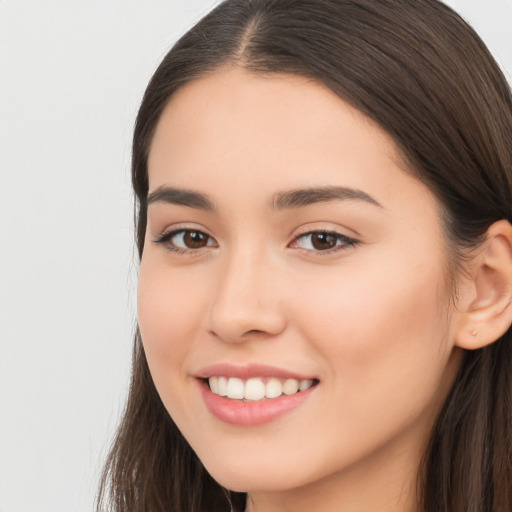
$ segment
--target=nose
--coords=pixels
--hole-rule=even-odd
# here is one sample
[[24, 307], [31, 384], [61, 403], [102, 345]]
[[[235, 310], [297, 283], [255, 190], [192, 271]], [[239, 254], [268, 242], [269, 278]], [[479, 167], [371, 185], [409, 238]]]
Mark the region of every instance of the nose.
[[217, 286], [212, 299], [206, 320], [208, 331], [225, 342], [240, 343], [255, 339], [262, 339], [275, 337], [285, 329], [287, 321], [281, 292], [283, 283], [280, 278], [278, 269], [274, 268], [267, 257], [246, 252], [229, 257], [221, 265]]

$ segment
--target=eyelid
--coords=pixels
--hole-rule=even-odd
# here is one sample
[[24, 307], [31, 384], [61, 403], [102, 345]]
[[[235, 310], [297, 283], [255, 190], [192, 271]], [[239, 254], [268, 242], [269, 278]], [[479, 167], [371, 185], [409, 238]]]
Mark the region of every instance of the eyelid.
[[[355, 246], [360, 243], [357, 239], [351, 237], [332, 229], [310, 229], [297, 234], [290, 243], [288, 247], [296, 248], [305, 252], [313, 254], [316, 256], [329, 255]], [[329, 249], [302, 248], [298, 246], [298, 241], [302, 238], [316, 234], [322, 234], [334, 236], [337, 240], [342, 242]]]
[[[204, 252], [204, 250], [214, 247], [219, 247], [214, 237], [212, 236], [204, 229], [191, 226], [174, 226], [164, 231], [153, 239], [153, 243], [161, 245], [170, 252], [182, 255], [184, 254], [197, 255]], [[210, 241], [214, 241], [213, 246], [208, 243], [204, 247], [194, 248], [179, 247], [171, 242], [172, 238], [181, 233], [186, 233], [191, 232], [200, 233], [206, 237]]]
[[[316, 256], [322, 256], [331, 254], [351, 248], [360, 243], [360, 241], [350, 236], [344, 234], [333, 228], [325, 228], [308, 226], [308, 228], [296, 234], [288, 245], [288, 247], [299, 250], [305, 253], [312, 254]], [[153, 238], [153, 243], [161, 245], [170, 252], [180, 254], [198, 255], [203, 254], [205, 250], [218, 247], [218, 243], [213, 236], [209, 234], [207, 230], [202, 227], [198, 227], [187, 225], [174, 225], [165, 230], [160, 234]], [[171, 240], [182, 232], [184, 234], [188, 232], [193, 232], [203, 234], [207, 239], [207, 244], [201, 247], [181, 247]], [[329, 235], [335, 237], [337, 243], [331, 248], [300, 247], [299, 241], [304, 238], [313, 236], [316, 234]]]

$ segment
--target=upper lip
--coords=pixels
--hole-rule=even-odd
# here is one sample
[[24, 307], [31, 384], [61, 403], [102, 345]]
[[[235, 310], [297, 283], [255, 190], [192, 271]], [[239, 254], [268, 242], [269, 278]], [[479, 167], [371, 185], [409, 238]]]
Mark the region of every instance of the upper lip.
[[206, 379], [213, 376], [236, 377], [244, 380], [255, 377], [274, 377], [278, 378], [302, 380], [315, 379], [315, 377], [311, 376], [302, 375], [296, 372], [273, 366], [261, 364], [235, 365], [227, 363], [219, 363], [203, 367], [196, 375], [197, 378]]

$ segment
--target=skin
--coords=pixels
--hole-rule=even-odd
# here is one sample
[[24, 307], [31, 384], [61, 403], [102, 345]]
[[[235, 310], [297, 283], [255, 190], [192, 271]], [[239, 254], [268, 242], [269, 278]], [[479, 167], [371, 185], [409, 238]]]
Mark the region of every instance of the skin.
[[[238, 68], [226, 68], [179, 89], [163, 112], [149, 154], [149, 194], [167, 186], [206, 194], [215, 210], [152, 201], [148, 210], [148, 225], [140, 272], [138, 299], [139, 326], [152, 376], [166, 408], [213, 478], [228, 488], [249, 493], [248, 510], [255, 512], [318, 510], [343, 512], [415, 511], [416, 472], [434, 421], [454, 379], [462, 354], [453, 341], [461, 315], [453, 306], [447, 275], [448, 259], [437, 202], [425, 185], [407, 173], [395, 144], [378, 126], [317, 82], [294, 76], [258, 76]], [[257, 427], [224, 424], [206, 409], [196, 377], [201, 368], [214, 363], [265, 364], [316, 377], [320, 381], [305, 403], [274, 421]], [[359, 199], [339, 199], [279, 210], [270, 206], [275, 194], [302, 188], [335, 186], [361, 190], [380, 205]], [[206, 246], [177, 253], [169, 249], [183, 241], [178, 235], [165, 244], [154, 241], [176, 229], [200, 231], [208, 235]], [[320, 251], [311, 245], [313, 231], [335, 232], [355, 240], [355, 245], [340, 243], [334, 250]]]

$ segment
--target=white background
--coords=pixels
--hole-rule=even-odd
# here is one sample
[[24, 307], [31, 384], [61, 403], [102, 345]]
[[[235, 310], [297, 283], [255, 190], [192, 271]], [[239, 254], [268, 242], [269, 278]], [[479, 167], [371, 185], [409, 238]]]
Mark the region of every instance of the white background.
[[[140, 97], [154, 69], [174, 41], [215, 4], [215, 0], [168, 0], [50, 1], [0, 0], [0, 485], [0, 512], [91, 512], [99, 471], [123, 403], [128, 379], [135, 310], [136, 259], [132, 241], [132, 202], [129, 179], [131, 133]], [[508, 74], [512, 76], [512, 0], [452, 0], [448, 2], [466, 17], [483, 37]]]

